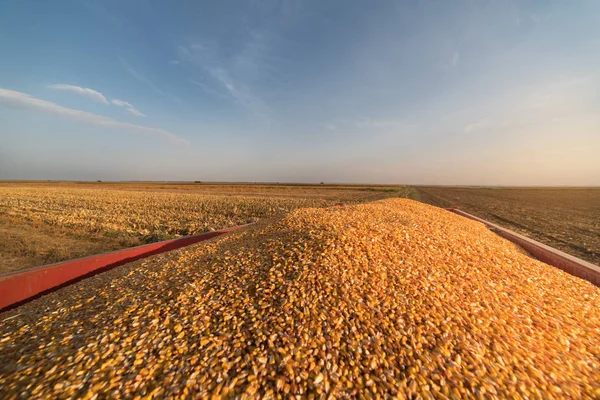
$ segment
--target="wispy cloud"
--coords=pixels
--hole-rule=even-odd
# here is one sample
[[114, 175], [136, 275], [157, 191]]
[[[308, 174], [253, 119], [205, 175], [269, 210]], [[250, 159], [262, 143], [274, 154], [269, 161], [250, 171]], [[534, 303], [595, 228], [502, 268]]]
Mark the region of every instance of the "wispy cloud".
[[88, 88], [84, 88], [79, 86], [64, 84], [55, 84], [51, 85], [46, 86], [52, 89], [73, 92], [87, 97], [94, 100], [105, 104], [109, 104], [105, 96], [101, 93], [95, 90]]
[[128, 64], [123, 58], [119, 57], [119, 61], [128, 73], [137, 80], [145, 84], [151, 88], [157, 93], [163, 96], [172, 98], [174, 100], [179, 104], [183, 104], [183, 102], [180, 98], [176, 96], [166, 92], [161, 89], [149, 79], [145, 76], [140, 73]]
[[460, 57], [460, 55], [458, 51], [457, 51], [455, 52], [454, 53], [451, 61], [451, 65], [454, 67], [458, 64]]
[[180, 61], [175, 59], [171, 60], [168, 63], [171, 65], [179, 65], [180, 63]]
[[[502, 96], [498, 96], [486, 103], [482, 102], [475, 116], [463, 115], [457, 125], [458, 131], [462, 130], [465, 135], [461, 136], [470, 142], [480, 140], [488, 142], [494, 140], [500, 143], [509, 143], [543, 138], [544, 143], [552, 137], [567, 141], [585, 137], [592, 132], [596, 133], [599, 119], [596, 107], [597, 89], [600, 85], [600, 76], [592, 74], [555, 77], [545, 82], [510, 89]], [[540, 149], [546, 145], [540, 145]]]
[[[67, 91], [79, 94], [90, 98], [96, 101], [100, 102], [104, 104], [110, 104], [107, 99], [103, 94], [98, 91], [88, 88], [77, 86], [65, 84], [55, 84], [46, 86], [51, 89]], [[147, 116], [129, 103], [118, 99], [114, 99], [110, 102], [117, 106], [125, 108], [131, 114], [139, 117], [143, 117]]]
[[489, 126], [489, 121], [487, 118], [483, 118], [470, 124], [465, 127], [464, 132], [467, 133], [471, 133], [482, 129]]
[[139, 111], [139, 110], [129, 103], [118, 99], [112, 99], [111, 103], [117, 106], [124, 108], [130, 113], [135, 116], [141, 117], [145, 117], [146, 115]]
[[194, 84], [202, 88], [205, 92], [227, 98], [241, 106], [265, 122], [270, 123], [274, 116], [271, 106], [266, 102], [263, 91], [265, 87], [272, 87], [277, 79], [278, 72], [274, 65], [274, 59], [271, 54], [270, 35], [250, 30], [233, 52], [214, 42], [196, 40], [187, 46], [179, 45], [177, 49], [179, 59], [184, 66], [193, 67], [186, 69], [201, 73], [205, 81], [191, 80]]
[[223, 85], [227, 92], [235, 102], [252, 111], [257, 115], [266, 119], [270, 113], [270, 109], [264, 101], [253, 93], [246, 85], [233, 79], [227, 71], [221, 68], [216, 68], [208, 70], [213, 78]]
[[229, 99], [229, 96], [225, 93], [219, 91], [210, 87], [210, 86], [202, 82], [192, 79], [187, 80], [194, 85], [195, 85], [201, 88], [206, 92], [217, 96], [221, 98], [228, 99]]
[[104, 127], [127, 130], [131, 132], [157, 135], [165, 137], [173, 141], [181, 143], [190, 143], [185, 139], [181, 138], [170, 132], [165, 130], [128, 123], [122, 122], [106, 117], [88, 112], [64, 107], [55, 103], [36, 98], [22, 92], [0, 88], [0, 106], [11, 108], [23, 109], [52, 114]]
[[324, 124], [324, 127], [329, 130], [346, 130], [350, 129], [355, 130], [365, 130], [369, 131], [376, 130], [394, 130], [406, 128], [414, 128], [415, 124], [409, 124], [406, 122], [401, 120], [380, 118], [360, 117], [361, 118], [338, 120]]

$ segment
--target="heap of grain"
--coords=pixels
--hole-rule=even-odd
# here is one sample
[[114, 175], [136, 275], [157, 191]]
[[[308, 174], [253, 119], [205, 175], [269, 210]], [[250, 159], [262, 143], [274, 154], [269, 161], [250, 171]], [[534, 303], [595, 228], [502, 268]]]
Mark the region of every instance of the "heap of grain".
[[600, 289], [531, 258], [477, 223], [436, 208], [408, 200], [388, 200], [365, 205], [324, 209], [300, 209], [276, 221], [261, 224], [205, 244], [154, 257], [86, 280], [0, 316], [0, 393], [3, 398], [26, 396], [57, 398], [107, 396], [132, 398], [136, 395], [171, 396], [238, 396], [275, 397], [299, 396], [445, 398], [480, 397], [514, 397], [537, 398], [600, 396]]

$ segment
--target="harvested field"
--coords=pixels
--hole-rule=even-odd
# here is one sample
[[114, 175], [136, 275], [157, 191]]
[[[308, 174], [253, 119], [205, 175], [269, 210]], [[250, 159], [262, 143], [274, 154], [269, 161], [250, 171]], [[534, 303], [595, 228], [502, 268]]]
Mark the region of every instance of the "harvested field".
[[405, 187], [342, 187], [242, 185], [155, 184], [147, 183], [54, 183], [32, 182], [28, 183], [0, 183], [0, 238], [5, 238], [0, 244], [0, 273], [133, 246], [249, 223], [281, 215], [291, 210], [303, 207], [320, 207], [333, 205], [340, 202], [349, 203], [361, 202], [391, 195], [402, 195], [410, 191]]
[[406, 197], [415, 191], [403, 185], [326, 185], [292, 184], [206, 183], [115, 182], [85, 182], [7, 181], [0, 183], [0, 187], [30, 187], [62, 189], [87, 189], [176, 193], [185, 193], [226, 196], [252, 196], [273, 197], [316, 198], [340, 202], [349, 202], [376, 200], [386, 194], [392, 194], [396, 197]]
[[1, 188], [0, 208], [2, 213], [11, 217], [93, 232], [105, 232], [109, 234], [128, 234], [138, 236], [156, 235], [162, 238], [167, 238], [213, 230], [231, 226], [254, 222], [301, 207], [318, 207], [336, 204], [331, 201], [320, 199], [307, 199], [202, 195], [183, 193], [141, 192], [136, 191], [69, 189], [49, 189], [29, 188], [7, 189]]
[[459, 206], [462, 210], [515, 231], [570, 254], [600, 266], [600, 188], [488, 188], [466, 187], [418, 187], [417, 190], [421, 201], [440, 207]]
[[72, 229], [52, 226], [37, 222], [30, 222], [15, 218], [0, 216], [0, 273], [17, 270], [23, 268], [56, 263], [64, 260], [73, 259], [139, 245], [141, 241], [135, 237], [122, 236], [118, 237], [108, 237], [101, 233], [93, 234], [87, 232], [80, 234]]
[[88, 398], [121, 397], [132, 398], [138, 395], [187, 397], [200, 396], [231, 397], [245, 394], [251, 398], [299, 396], [434, 398], [597, 398], [600, 394], [600, 290], [591, 284], [526, 256], [514, 245], [496, 236], [482, 225], [437, 208], [409, 200], [393, 199], [368, 204], [322, 209], [298, 209], [273, 221], [266, 221], [208, 242], [143, 260], [88, 279], [0, 315], [0, 397]]

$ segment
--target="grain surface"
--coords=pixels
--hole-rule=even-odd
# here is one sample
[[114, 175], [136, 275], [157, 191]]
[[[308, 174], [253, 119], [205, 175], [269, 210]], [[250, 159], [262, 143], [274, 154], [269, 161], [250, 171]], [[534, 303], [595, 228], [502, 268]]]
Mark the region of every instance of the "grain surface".
[[85, 280], [0, 316], [0, 398], [38, 397], [55, 398], [225, 397], [287, 398], [292, 395], [304, 397], [475, 398], [597, 398], [600, 394], [600, 290], [589, 283], [534, 260], [478, 223], [412, 200], [392, 199], [369, 204], [323, 209], [301, 209], [209, 242], [149, 258]]

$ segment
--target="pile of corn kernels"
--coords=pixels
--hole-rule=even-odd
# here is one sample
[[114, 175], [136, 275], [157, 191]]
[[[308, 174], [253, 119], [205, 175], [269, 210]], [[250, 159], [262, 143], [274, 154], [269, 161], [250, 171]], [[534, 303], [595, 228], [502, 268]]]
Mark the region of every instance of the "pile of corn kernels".
[[600, 290], [593, 285], [533, 259], [477, 222], [411, 200], [393, 199], [368, 204], [324, 209], [299, 209], [274, 221], [266, 221], [208, 242], [156, 256], [90, 278], [0, 315], [0, 398], [162, 398], [166, 397], [259, 398], [374, 398], [600, 398]]

